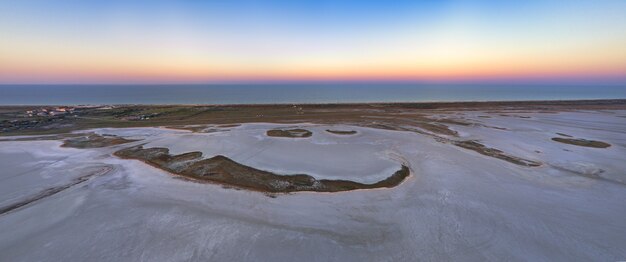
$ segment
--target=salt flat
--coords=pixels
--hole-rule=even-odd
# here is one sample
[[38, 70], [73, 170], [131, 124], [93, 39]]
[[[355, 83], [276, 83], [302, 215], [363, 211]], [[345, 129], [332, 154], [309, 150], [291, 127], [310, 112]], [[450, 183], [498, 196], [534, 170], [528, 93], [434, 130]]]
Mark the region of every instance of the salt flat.
[[[88, 149], [60, 148], [61, 141], [0, 141], [0, 207], [51, 187], [65, 184], [91, 170], [109, 166], [109, 171], [50, 196], [0, 215], [0, 261], [294, 261], [433, 261], [452, 260], [475, 261], [615, 261], [626, 259], [626, 128], [626, 110], [549, 112], [500, 112], [478, 111], [443, 112], [435, 116], [466, 121], [471, 125], [448, 125], [459, 134], [455, 137], [416, 132], [387, 130], [344, 124], [294, 123], [287, 124], [249, 123], [208, 133], [159, 128], [107, 128], [82, 131], [143, 140], [109, 147]], [[384, 179], [404, 163], [410, 167], [412, 175], [397, 187], [332, 193], [300, 192], [269, 197], [258, 192], [184, 180], [139, 161], [120, 159], [111, 154], [117, 150], [139, 144], [149, 147], [166, 147], [176, 154], [200, 150], [206, 158], [220, 154], [246, 165], [280, 174], [306, 173], [317, 178], [342, 179], [368, 183]], [[514, 156], [540, 162], [538, 167], [521, 166], [448, 143], [441, 139], [475, 140]], [[275, 138], [264, 135], [268, 129], [298, 127], [314, 132], [310, 138]], [[610, 143], [609, 148], [589, 148], [552, 141], [558, 134]], [[354, 136], [329, 134], [326, 129], [355, 130]]]

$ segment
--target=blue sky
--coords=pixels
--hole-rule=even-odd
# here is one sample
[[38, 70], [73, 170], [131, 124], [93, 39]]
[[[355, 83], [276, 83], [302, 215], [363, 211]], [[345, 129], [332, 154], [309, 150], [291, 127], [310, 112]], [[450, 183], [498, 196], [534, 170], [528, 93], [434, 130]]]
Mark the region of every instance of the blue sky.
[[626, 76], [626, 1], [364, 1], [81, 1], [5, 0], [0, 3], [0, 34], [4, 36], [0, 44], [0, 83], [46, 83], [203, 82], [241, 80], [430, 80], [437, 81], [514, 80], [551, 81], [556, 80], [622, 82]]

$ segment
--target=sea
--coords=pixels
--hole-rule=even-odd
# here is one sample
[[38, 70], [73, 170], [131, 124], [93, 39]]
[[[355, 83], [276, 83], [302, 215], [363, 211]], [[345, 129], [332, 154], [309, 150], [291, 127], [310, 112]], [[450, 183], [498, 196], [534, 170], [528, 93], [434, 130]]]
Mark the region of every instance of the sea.
[[309, 103], [353, 103], [376, 102], [441, 102], [464, 101], [513, 101], [536, 100], [576, 100], [599, 99], [626, 99], [626, 83], [622, 85], [540, 85], [464, 84], [385, 83], [326, 83], [282, 84], [209, 84], [179, 85], [0, 85], [0, 105], [99, 105], [122, 104], [276, 104]]

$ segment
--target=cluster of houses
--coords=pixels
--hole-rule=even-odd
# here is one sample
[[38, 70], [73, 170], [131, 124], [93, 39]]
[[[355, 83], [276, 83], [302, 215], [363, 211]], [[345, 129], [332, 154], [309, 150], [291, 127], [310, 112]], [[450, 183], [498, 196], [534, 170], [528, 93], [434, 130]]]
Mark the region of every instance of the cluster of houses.
[[55, 116], [59, 115], [70, 114], [74, 112], [75, 108], [73, 107], [62, 107], [42, 108], [34, 110], [29, 110], [25, 112], [27, 116], [31, 117], [34, 116]]

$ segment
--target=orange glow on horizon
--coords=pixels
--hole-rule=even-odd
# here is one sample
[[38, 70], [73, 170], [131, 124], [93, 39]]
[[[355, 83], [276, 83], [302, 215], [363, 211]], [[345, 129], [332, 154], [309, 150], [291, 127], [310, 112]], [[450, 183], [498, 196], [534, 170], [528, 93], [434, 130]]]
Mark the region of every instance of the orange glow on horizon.
[[82, 82], [107, 83], [139, 82], [154, 83], [162, 82], [183, 83], [188, 82], [192, 83], [228, 81], [284, 81], [365, 80], [398, 80], [455, 81], [489, 79], [493, 80], [514, 78], [519, 79], [563, 78], [578, 77], [599, 77], [618, 78], [626, 75], [626, 62], [616, 65], [599, 63], [595, 64], [537, 61], [509, 61], [505, 64], [497, 62], [480, 62], [445, 65], [433, 65], [425, 64], [380, 66], [364, 64], [360, 65], [352, 64], [328, 66], [286, 66], [280, 65], [267, 67], [239, 65], [223, 66], [207, 64], [181, 63], [148, 63], [140, 62], [114, 63], [109, 61], [98, 63], [37, 63], [16, 63], [12, 64], [0, 63], [0, 77], [7, 82], [51, 82], [55, 83]]

